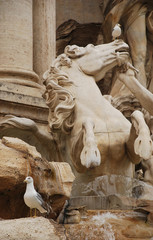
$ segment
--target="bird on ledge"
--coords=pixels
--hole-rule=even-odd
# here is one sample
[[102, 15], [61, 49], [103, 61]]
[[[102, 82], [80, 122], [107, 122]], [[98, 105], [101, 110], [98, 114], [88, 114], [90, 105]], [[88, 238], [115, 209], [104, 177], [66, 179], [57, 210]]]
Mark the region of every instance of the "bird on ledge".
[[33, 178], [29, 176], [23, 181], [27, 183], [26, 188], [26, 190], [24, 196], [24, 201], [26, 205], [30, 208], [30, 218], [32, 215], [32, 209], [35, 209], [35, 213], [34, 217], [36, 217], [36, 209], [37, 209], [42, 213], [47, 213], [49, 209], [49, 205], [46, 203], [45, 203], [40, 194], [36, 191], [34, 187]]
[[121, 25], [120, 24], [116, 24], [112, 31], [112, 39], [114, 40], [118, 38], [121, 34]]

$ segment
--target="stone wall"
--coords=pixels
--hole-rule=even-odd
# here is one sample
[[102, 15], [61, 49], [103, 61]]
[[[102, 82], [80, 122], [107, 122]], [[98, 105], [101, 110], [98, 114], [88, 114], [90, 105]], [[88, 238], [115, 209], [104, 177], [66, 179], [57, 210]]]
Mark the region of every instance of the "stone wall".
[[74, 0], [59, 0], [57, 1], [56, 2], [56, 29], [57, 27], [56, 34], [56, 54], [57, 56], [62, 53], [63, 53], [64, 49], [67, 45], [72, 45], [74, 44], [80, 46], [84, 46], [84, 47], [90, 43], [91, 43], [95, 45], [98, 43], [102, 43], [98, 41], [101, 34], [101, 25], [103, 17], [102, 18], [101, 5], [101, 0], [94, 0], [96, 1], [90, 0], [78, 0], [80, 1]]
[[80, 23], [86, 23], [97, 22], [101, 22], [102, 20], [101, 12], [100, 7], [101, 0], [58, 0], [56, 2], [56, 25], [57, 27], [63, 23], [64, 22], [70, 19], [73, 19]]

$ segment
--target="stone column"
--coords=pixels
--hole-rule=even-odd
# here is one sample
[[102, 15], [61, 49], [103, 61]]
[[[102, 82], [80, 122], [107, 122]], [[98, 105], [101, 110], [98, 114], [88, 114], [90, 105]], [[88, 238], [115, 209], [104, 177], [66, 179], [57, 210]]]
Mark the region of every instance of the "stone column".
[[33, 23], [34, 51], [34, 56], [33, 60], [34, 66], [34, 70], [39, 76], [41, 80], [44, 72], [48, 69], [52, 62], [55, 58], [56, 46], [56, 25], [55, 10], [56, 12], [55, 4], [55, 0], [33, 0]]
[[13, 83], [18, 83], [23, 85], [30, 80], [33, 82], [38, 82], [39, 80], [38, 76], [33, 71], [33, 42], [32, 9], [32, 0], [0, 0], [0, 27], [1, 25], [0, 34], [0, 81], [7, 81]]
[[44, 91], [44, 87], [39, 84], [39, 78], [37, 74], [33, 71], [33, 0], [0, 0], [0, 120], [4, 116], [9, 114], [21, 117], [31, 118], [42, 126], [46, 126], [47, 122], [48, 114], [48, 108], [46, 105], [45, 100], [41, 97]]

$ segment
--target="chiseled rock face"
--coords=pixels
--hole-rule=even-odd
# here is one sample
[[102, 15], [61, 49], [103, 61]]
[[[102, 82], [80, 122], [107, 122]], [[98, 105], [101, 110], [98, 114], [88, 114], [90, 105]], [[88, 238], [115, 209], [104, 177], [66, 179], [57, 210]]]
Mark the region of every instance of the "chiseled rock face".
[[35, 218], [25, 218], [10, 220], [1, 221], [0, 224], [0, 240], [5, 240], [3, 239], [12, 240], [26, 240], [30, 239], [35, 240], [50, 240], [50, 239], [54, 240], [58, 240], [62, 239], [58, 236], [60, 236], [55, 229], [55, 224], [53, 225], [51, 221], [42, 217], [39, 217]]
[[0, 184], [0, 218], [13, 218], [24, 217], [29, 214], [29, 210], [25, 204], [24, 205], [23, 197], [25, 190], [26, 185], [22, 182], [28, 175], [34, 177], [34, 184], [36, 189], [42, 196], [52, 207], [55, 213], [51, 213], [53, 214], [48, 217], [56, 218], [61, 210], [66, 199], [68, 199], [70, 195], [72, 183], [74, 179], [74, 176], [68, 163], [50, 163], [46, 160], [41, 157], [40, 153], [38, 153], [35, 147], [31, 146], [20, 139], [8, 137], [3, 137], [0, 141]]

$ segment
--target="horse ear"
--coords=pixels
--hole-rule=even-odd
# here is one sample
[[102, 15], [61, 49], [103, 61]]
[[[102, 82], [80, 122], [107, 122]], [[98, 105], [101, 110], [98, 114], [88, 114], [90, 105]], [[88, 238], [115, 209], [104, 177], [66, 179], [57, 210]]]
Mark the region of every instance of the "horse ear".
[[75, 56], [75, 49], [71, 48], [73, 47], [69, 45], [67, 45], [64, 50], [64, 52], [67, 56], [68, 55], [72, 57], [74, 54]]
[[69, 45], [65, 47], [64, 53], [70, 57], [72, 58], [76, 58], [85, 54], [85, 48], [83, 47], [79, 47], [76, 45]]

